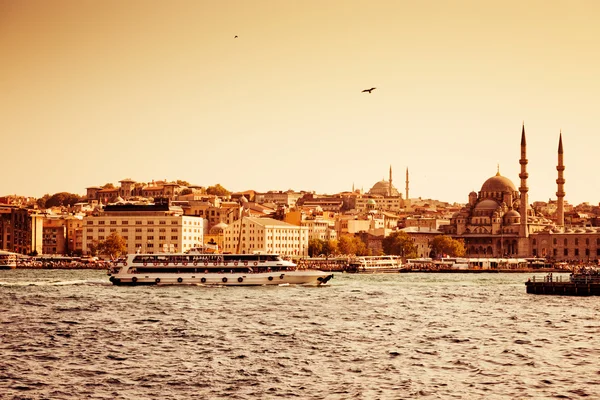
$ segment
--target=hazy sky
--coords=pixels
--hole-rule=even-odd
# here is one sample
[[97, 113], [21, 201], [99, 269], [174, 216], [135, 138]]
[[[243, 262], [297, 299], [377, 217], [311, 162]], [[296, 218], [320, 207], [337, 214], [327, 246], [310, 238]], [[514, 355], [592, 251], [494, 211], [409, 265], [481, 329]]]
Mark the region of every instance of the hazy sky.
[[[528, 145], [530, 201], [555, 199], [558, 136], [562, 129], [565, 157], [566, 201], [600, 203], [597, 154], [600, 147], [600, 1], [354, 1], [350, 0], [288, 1], [166, 1], [0, 0], [0, 118], [2, 175], [0, 193], [36, 196], [63, 191], [85, 194], [85, 188], [129, 178], [138, 181], [182, 179], [204, 187], [218, 183], [230, 190], [310, 190], [328, 194], [360, 187], [367, 191], [393, 167], [393, 184], [404, 193], [406, 167], [410, 169], [410, 196], [462, 202], [498, 168], [518, 186], [521, 126], [524, 121]], [[360, 91], [375, 86], [371, 95]]]

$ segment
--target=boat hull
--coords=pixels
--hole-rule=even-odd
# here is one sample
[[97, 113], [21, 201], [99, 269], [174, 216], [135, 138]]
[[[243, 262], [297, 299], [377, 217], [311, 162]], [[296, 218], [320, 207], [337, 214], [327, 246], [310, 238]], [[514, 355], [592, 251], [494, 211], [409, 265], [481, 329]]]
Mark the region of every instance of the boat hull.
[[322, 271], [312, 270], [302, 270], [300, 271], [280, 271], [260, 273], [188, 273], [172, 274], [158, 273], [140, 274], [118, 273], [111, 276], [110, 281], [115, 285], [124, 285], [128, 286], [139, 285], [198, 285], [243, 286], [286, 285], [296, 285], [317, 286], [326, 284], [334, 275]]

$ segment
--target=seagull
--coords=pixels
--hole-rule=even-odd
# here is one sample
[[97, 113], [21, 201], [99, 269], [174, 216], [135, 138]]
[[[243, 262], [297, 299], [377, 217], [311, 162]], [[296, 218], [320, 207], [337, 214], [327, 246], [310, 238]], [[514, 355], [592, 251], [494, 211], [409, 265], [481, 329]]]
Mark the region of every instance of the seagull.
[[362, 92], [368, 92], [370, 94], [372, 91], [373, 90], [377, 88], [373, 87], [369, 89], [362, 90]]
[[238, 35], [235, 35], [234, 38], [238, 38]]

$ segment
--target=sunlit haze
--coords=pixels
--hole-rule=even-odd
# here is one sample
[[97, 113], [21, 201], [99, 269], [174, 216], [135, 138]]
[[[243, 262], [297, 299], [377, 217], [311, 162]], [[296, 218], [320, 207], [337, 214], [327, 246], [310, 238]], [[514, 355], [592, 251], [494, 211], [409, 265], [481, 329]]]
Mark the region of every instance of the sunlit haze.
[[600, 2], [594, 1], [167, 1], [57, 1], [0, 1], [0, 124], [3, 172], [0, 195], [14, 194], [37, 197], [62, 191], [85, 194], [85, 188], [129, 178], [139, 182], [180, 179], [204, 187], [219, 183], [230, 191], [305, 190], [331, 194], [356, 188], [367, 191], [393, 168], [393, 184], [404, 194], [406, 167], [410, 173], [410, 196], [462, 203], [498, 170], [519, 186], [520, 134], [524, 122], [528, 145], [530, 201], [555, 199], [558, 138], [563, 131], [566, 200], [572, 204], [600, 202], [596, 163], [599, 139]]

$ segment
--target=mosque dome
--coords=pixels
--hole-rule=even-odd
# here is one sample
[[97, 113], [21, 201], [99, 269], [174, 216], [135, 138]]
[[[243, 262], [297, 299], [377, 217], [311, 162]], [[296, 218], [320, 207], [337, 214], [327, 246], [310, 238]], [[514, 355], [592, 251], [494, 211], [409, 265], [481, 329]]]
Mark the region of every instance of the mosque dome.
[[520, 213], [514, 209], [509, 211], [503, 216], [506, 218], [520, 218]]
[[512, 181], [506, 177], [502, 176], [498, 173], [494, 176], [485, 181], [481, 188], [481, 192], [508, 192], [512, 193], [517, 191]]
[[475, 210], [482, 211], [486, 210], [495, 211], [498, 207], [498, 203], [495, 201], [491, 199], [486, 199], [481, 201], [475, 206]]
[[367, 205], [375, 205], [377, 204], [375, 200], [374, 199], [370, 199], [367, 201]]
[[[374, 184], [372, 188], [370, 189], [369, 194], [376, 194], [384, 196], [388, 196], [390, 193], [390, 182], [385, 180], [383, 180]], [[392, 185], [391, 186], [391, 195], [394, 196], [398, 196], [400, 195], [397, 189]]]

